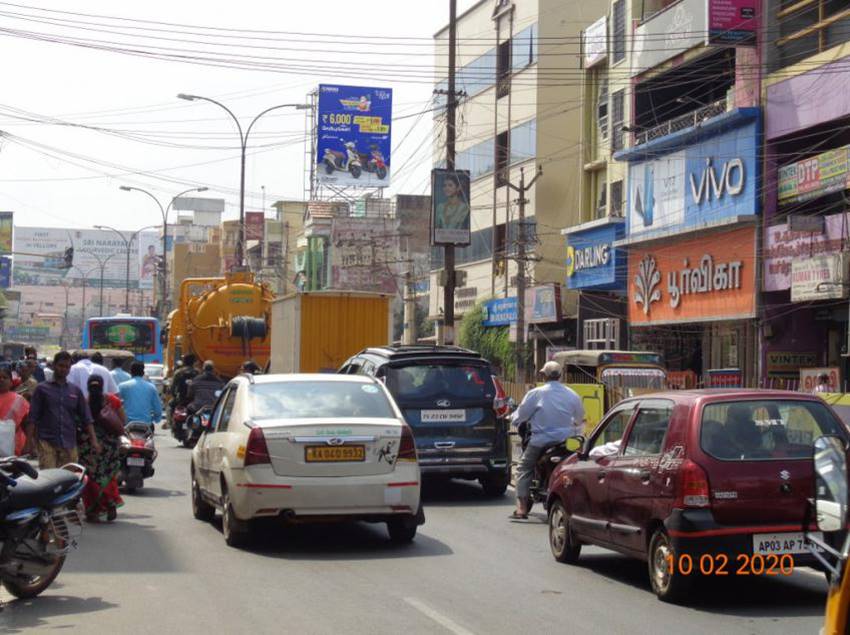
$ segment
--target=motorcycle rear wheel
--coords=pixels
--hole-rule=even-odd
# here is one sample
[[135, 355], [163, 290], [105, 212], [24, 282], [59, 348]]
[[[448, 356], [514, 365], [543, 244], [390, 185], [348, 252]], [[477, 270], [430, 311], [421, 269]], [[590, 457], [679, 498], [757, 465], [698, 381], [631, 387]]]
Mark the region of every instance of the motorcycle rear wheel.
[[[2, 584], [10, 594], [20, 599], [30, 599], [38, 596], [51, 585], [61, 571], [65, 561], [65, 555], [57, 556], [54, 559], [53, 563], [49, 571], [44, 575], [38, 576], [7, 578], [2, 578]], [[58, 546], [65, 547], [65, 540], [54, 534], [54, 538]]]

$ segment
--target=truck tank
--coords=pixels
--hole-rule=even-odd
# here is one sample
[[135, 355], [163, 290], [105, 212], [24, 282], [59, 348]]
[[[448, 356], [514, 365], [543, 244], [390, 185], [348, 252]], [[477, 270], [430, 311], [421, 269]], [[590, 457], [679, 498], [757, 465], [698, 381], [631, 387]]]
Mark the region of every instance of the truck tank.
[[[170, 319], [169, 340], [169, 359], [174, 360], [187, 353], [193, 353], [201, 361], [212, 360], [219, 375], [230, 378], [236, 375], [243, 361], [251, 359], [261, 367], [265, 367], [269, 359], [270, 345], [271, 306], [274, 296], [266, 285], [254, 281], [253, 274], [246, 272], [228, 273], [222, 278], [188, 279], [181, 284], [180, 305]], [[172, 352], [172, 340], [175, 348]]]

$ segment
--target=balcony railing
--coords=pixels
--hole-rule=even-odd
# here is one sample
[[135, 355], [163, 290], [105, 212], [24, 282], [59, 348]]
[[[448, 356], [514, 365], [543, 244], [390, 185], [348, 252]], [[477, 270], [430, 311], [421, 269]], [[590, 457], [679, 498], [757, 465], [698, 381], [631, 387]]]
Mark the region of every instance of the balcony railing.
[[699, 125], [708, 120], [724, 114], [727, 110], [727, 102], [725, 98], [716, 102], [701, 107], [686, 114], [667, 121], [658, 126], [640, 131], [634, 134], [634, 145], [638, 146], [679, 131]]

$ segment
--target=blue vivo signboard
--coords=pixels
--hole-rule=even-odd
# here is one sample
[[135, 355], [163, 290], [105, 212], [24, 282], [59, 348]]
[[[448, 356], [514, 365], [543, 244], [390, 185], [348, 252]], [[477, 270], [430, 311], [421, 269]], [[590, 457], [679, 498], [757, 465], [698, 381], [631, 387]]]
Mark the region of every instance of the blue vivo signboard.
[[483, 322], [483, 326], [506, 326], [517, 321], [518, 311], [518, 304], [516, 296], [507, 298], [490, 300], [485, 303], [485, 308], [487, 312], [487, 317]]
[[[647, 143], [646, 153], [651, 160], [634, 160], [629, 169], [628, 232], [630, 236], [693, 228], [717, 222], [730, 217], [756, 215], [759, 210], [759, 168], [758, 153], [760, 122], [758, 118], [743, 120], [743, 125], [720, 131], [713, 135], [683, 136], [678, 143], [668, 143], [665, 148], [653, 151]], [[640, 157], [640, 146], [629, 151], [633, 157]]]
[[319, 183], [343, 186], [368, 187], [384, 187], [389, 185], [391, 157], [392, 89], [321, 84], [319, 88], [316, 157]]
[[571, 289], [590, 289], [604, 291], [613, 291], [624, 290], [627, 264], [625, 251], [614, 247], [614, 242], [623, 237], [624, 225], [622, 221], [573, 232], [567, 235], [567, 255], [566, 259], [567, 277], [567, 286]]
[[10, 257], [6, 256], [2, 256], [0, 259], [0, 288], [7, 289], [11, 286], [11, 279], [12, 261]]

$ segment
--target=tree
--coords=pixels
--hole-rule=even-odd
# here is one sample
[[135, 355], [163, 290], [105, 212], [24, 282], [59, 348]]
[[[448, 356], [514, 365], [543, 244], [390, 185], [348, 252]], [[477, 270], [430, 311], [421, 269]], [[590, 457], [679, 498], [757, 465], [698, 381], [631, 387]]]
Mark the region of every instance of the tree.
[[515, 363], [514, 346], [509, 340], [508, 327], [487, 327], [483, 323], [488, 315], [483, 302], [480, 302], [472, 309], [464, 314], [459, 331], [459, 343], [463, 346], [477, 352], [496, 366], [502, 369], [501, 374], [506, 377], [513, 377], [515, 373]]

